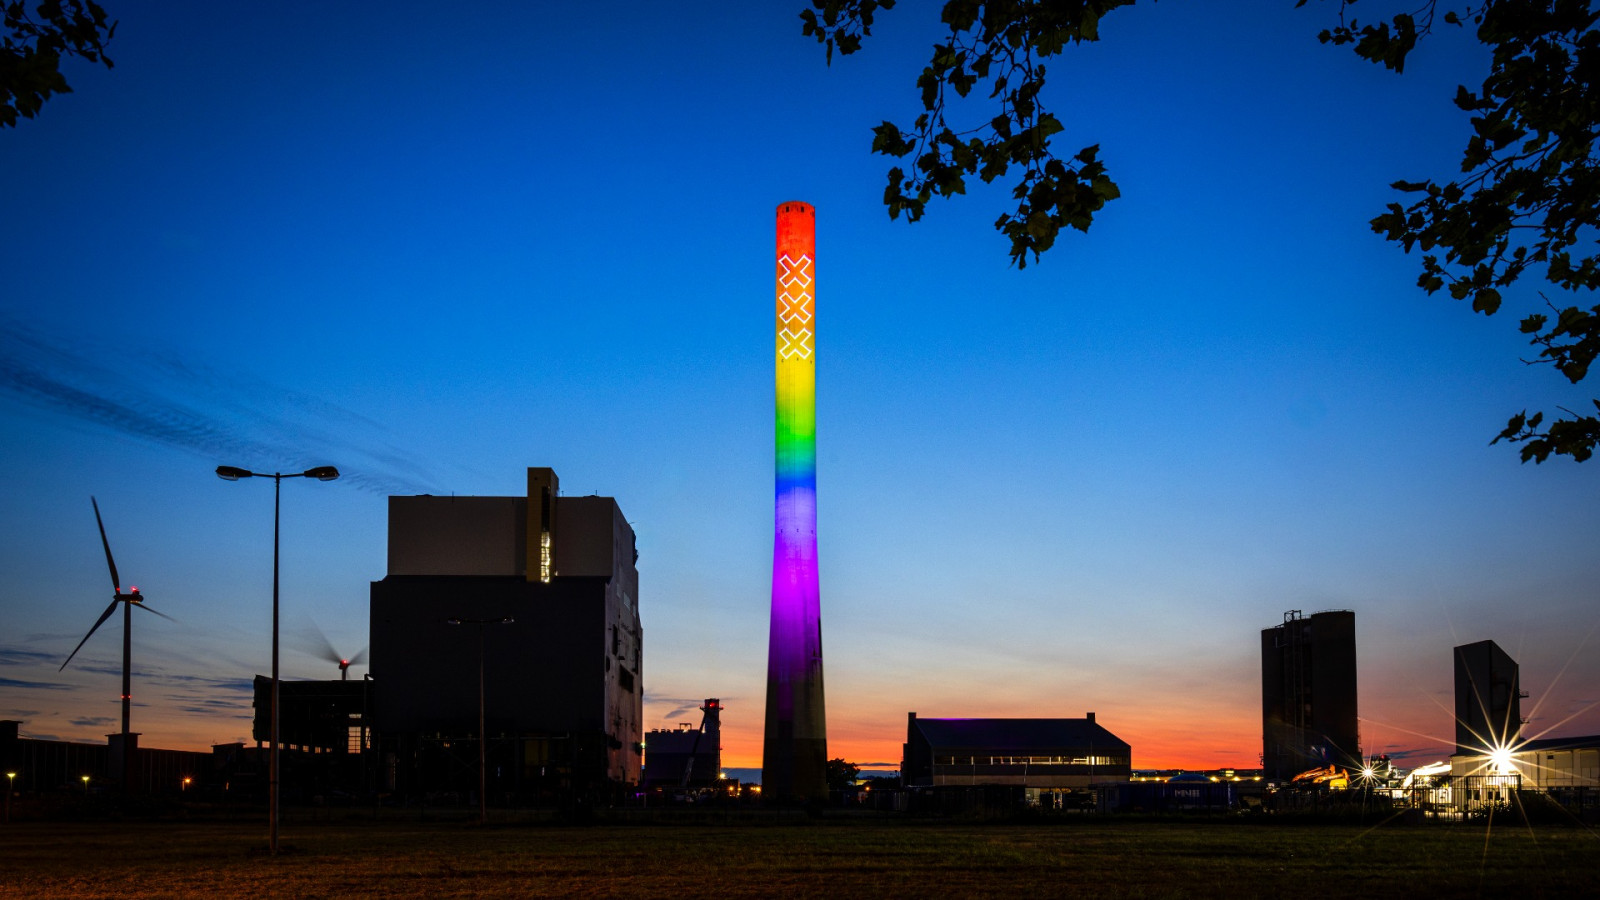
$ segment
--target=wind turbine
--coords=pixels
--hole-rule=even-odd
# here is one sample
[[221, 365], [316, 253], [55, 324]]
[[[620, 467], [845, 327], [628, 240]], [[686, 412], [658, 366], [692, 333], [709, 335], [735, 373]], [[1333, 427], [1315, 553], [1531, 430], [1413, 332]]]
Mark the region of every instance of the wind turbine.
[[348, 680], [348, 668], [353, 664], [358, 665], [365, 661], [367, 652], [366, 648], [349, 657], [343, 657], [313, 620], [308, 634], [318, 645], [311, 654], [338, 665], [342, 680]]
[[121, 699], [121, 729], [125, 768], [125, 786], [131, 755], [128, 751], [130, 737], [131, 675], [131, 609], [135, 606], [172, 621], [171, 617], [145, 606], [138, 588], [132, 585], [127, 593], [121, 591], [119, 578], [96, 499], [91, 498], [114, 589], [113, 600], [62, 665], [58, 671], [64, 670], [66, 666], [92, 635], [113, 614], [119, 602], [123, 604], [122, 682]]

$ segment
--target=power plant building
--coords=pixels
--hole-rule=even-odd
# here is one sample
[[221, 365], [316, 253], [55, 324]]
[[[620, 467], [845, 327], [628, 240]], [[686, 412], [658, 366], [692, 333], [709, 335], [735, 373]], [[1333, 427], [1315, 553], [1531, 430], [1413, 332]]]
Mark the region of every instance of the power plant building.
[[675, 729], [654, 729], [646, 733], [643, 784], [647, 788], [700, 788], [714, 786], [721, 776], [720, 716], [721, 707], [719, 698], [708, 698], [700, 709], [703, 721], [697, 726], [686, 723]]
[[1519, 687], [1519, 665], [1491, 639], [1454, 647], [1454, 705], [1456, 753], [1485, 755], [1514, 745], [1520, 734], [1522, 723], [1520, 700], [1524, 695]]
[[1309, 769], [1331, 765], [1357, 767], [1362, 763], [1358, 727], [1355, 625], [1353, 611], [1321, 611], [1306, 618], [1296, 609], [1285, 614], [1283, 624], [1262, 630], [1263, 775], [1269, 780], [1281, 782]]
[[479, 729], [481, 671], [489, 794], [502, 796], [599, 795], [639, 783], [642, 757], [642, 646], [634, 533], [612, 497], [560, 497], [554, 471], [530, 467], [527, 497], [390, 496], [387, 573], [370, 594], [372, 725], [379, 738], [387, 783], [398, 790], [476, 789], [476, 741]]
[[1544, 734], [1524, 740], [1521, 701], [1528, 695], [1521, 687], [1519, 664], [1491, 639], [1453, 647], [1456, 736], [1456, 749], [1450, 760], [1451, 788], [1450, 801], [1459, 808], [1470, 809], [1480, 804], [1507, 804], [1518, 791], [1539, 791], [1554, 800], [1582, 821], [1600, 811], [1600, 734], [1559, 737]]
[[1028, 718], [942, 719], [920, 718], [913, 712], [908, 714], [907, 740], [903, 748], [902, 772], [907, 788], [988, 785], [1054, 791], [1081, 788], [1105, 782], [1127, 782], [1131, 776], [1131, 747], [1095, 721], [1092, 711], [1083, 718], [1039, 719]]

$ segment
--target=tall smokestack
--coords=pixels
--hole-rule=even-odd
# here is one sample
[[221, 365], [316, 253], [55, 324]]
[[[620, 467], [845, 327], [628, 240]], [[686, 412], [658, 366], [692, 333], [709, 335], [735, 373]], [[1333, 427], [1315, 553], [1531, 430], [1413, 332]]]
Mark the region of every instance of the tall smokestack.
[[815, 210], [808, 203], [788, 202], [776, 208], [776, 458], [775, 529], [762, 783], [763, 795], [770, 803], [826, 799], [826, 746], [816, 534], [815, 368]]

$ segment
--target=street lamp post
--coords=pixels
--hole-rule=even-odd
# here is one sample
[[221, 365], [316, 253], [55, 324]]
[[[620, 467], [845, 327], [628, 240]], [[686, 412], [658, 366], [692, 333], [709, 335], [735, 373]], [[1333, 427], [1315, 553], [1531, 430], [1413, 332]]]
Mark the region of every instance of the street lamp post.
[[222, 480], [233, 481], [251, 477], [265, 477], [274, 479], [274, 542], [272, 622], [270, 739], [269, 758], [269, 852], [275, 856], [279, 850], [279, 741], [279, 533], [281, 482], [284, 478], [303, 477], [326, 481], [337, 479], [340, 473], [334, 466], [320, 466], [298, 473], [258, 473], [231, 466], [219, 466], [215, 471]]
[[5, 806], [5, 821], [8, 825], [10, 821], [10, 811], [12, 799], [12, 795], [14, 791], [14, 780], [16, 776], [16, 772], [7, 772], [6, 775], [8, 781]]
[[485, 625], [490, 624], [512, 624], [516, 620], [510, 616], [501, 618], [477, 619], [452, 618], [445, 621], [449, 625], [475, 624], [479, 627], [479, 717], [478, 726], [479, 784], [479, 825], [487, 823], [486, 802], [486, 737], [485, 714]]

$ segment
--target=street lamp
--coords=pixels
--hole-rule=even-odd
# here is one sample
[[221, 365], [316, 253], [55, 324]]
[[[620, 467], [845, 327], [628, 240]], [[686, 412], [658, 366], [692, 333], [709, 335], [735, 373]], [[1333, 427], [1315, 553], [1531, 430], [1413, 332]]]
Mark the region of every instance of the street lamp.
[[279, 638], [279, 534], [281, 481], [285, 478], [302, 477], [331, 482], [339, 477], [339, 471], [333, 466], [315, 467], [300, 473], [258, 473], [231, 466], [220, 466], [215, 469], [217, 476], [227, 481], [237, 481], [243, 478], [258, 477], [272, 478], [274, 482], [274, 538], [271, 675], [270, 745], [269, 754], [269, 853], [276, 855], [279, 849]]
[[89, 788], [91, 776], [82, 774], [81, 779], [84, 785], [86, 798], [89, 794]]
[[474, 624], [478, 626], [479, 634], [479, 717], [478, 740], [479, 762], [479, 825], [487, 824], [486, 805], [486, 738], [485, 715], [485, 658], [484, 643], [485, 625], [490, 624], [512, 624], [516, 620], [510, 616], [502, 618], [474, 619], [451, 618], [446, 620], [447, 624], [453, 625]]
[[5, 811], [5, 821], [8, 825], [10, 821], [10, 812], [12, 797], [14, 790], [14, 780], [16, 776], [16, 772], [7, 772], [8, 785], [6, 794]]

